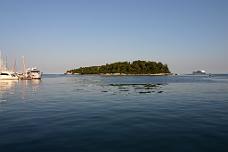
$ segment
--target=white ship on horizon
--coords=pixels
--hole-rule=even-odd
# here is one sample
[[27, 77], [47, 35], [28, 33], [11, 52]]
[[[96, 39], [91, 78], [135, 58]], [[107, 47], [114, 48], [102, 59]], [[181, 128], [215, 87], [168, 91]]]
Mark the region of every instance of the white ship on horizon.
[[196, 75], [206, 75], [206, 71], [204, 70], [196, 70], [198, 71], [193, 71], [193, 73], [191, 74]]

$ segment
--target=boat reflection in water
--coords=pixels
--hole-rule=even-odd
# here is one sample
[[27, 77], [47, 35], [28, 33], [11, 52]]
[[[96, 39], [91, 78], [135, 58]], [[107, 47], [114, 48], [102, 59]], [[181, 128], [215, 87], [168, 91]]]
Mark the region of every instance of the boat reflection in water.
[[35, 94], [37, 92], [41, 83], [41, 80], [39, 79], [33, 79], [30, 81], [32, 90]]
[[39, 79], [33, 79], [31, 80], [20, 80], [18, 84], [20, 88], [20, 90], [21, 98], [24, 99], [26, 98], [28, 94], [36, 94], [38, 91], [39, 87], [41, 83], [41, 80]]
[[6, 101], [6, 98], [10, 98], [8, 97], [13, 94], [18, 94], [21, 99], [26, 99], [26, 96], [27, 98], [29, 94], [36, 94], [38, 91], [41, 81], [42, 80], [36, 79], [32, 80], [0, 80], [0, 103]]
[[18, 80], [0, 80], [0, 92], [5, 92], [11, 90], [13, 88], [15, 88], [18, 82]]
[[5, 97], [9, 94], [13, 94], [15, 89], [18, 82], [18, 80], [0, 80], [0, 103], [6, 101], [6, 98]]

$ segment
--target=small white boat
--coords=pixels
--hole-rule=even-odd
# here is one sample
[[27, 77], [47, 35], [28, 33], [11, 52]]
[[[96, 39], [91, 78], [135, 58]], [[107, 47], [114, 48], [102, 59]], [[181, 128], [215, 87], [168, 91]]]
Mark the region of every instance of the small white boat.
[[32, 69], [27, 69], [26, 74], [27, 78], [34, 79], [41, 79], [42, 75], [42, 72], [36, 68], [30, 68]]
[[198, 71], [193, 71], [193, 73], [191, 74], [196, 75], [206, 75], [206, 71], [204, 70], [196, 70]]
[[18, 80], [19, 79], [15, 73], [8, 71], [1, 71], [0, 74], [0, 80]]

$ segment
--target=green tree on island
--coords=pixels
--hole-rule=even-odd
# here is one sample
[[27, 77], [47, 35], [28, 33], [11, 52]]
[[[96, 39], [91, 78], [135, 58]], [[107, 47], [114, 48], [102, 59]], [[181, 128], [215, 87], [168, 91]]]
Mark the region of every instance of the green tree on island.
[[118, 62], [110, 64], [103, 65], [99, 66], [83, 67], [77, 68], [79, 69], [68, 70], [67, 73], [76, 74], [74, 73], [83, 74], [113, 74], [117, 73], [122, 74], [153, 74], [166, 73], [170, 73], [170, 71], [167, 64], [163, 64], [160, 62], [147, 61], [143, 61], [137, 60], [139, 61], [127, 62]]

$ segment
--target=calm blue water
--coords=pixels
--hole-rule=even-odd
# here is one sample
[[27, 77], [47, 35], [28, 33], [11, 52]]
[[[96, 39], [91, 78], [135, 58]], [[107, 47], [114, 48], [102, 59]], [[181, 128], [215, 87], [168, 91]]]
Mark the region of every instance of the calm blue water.
[[145, 152], [157, 151], [210, 152], [228, 151], [228, 75], [198, 76], [166, 76], [162, 77], [140, 76], [117, 76], [113, 77], [95, 76], [75, 76], [53, 75], [45, 75], [42, 81], [0, 81], [0, 152], [6, 152], [10, 151], [15, 152], [80, 152]]

